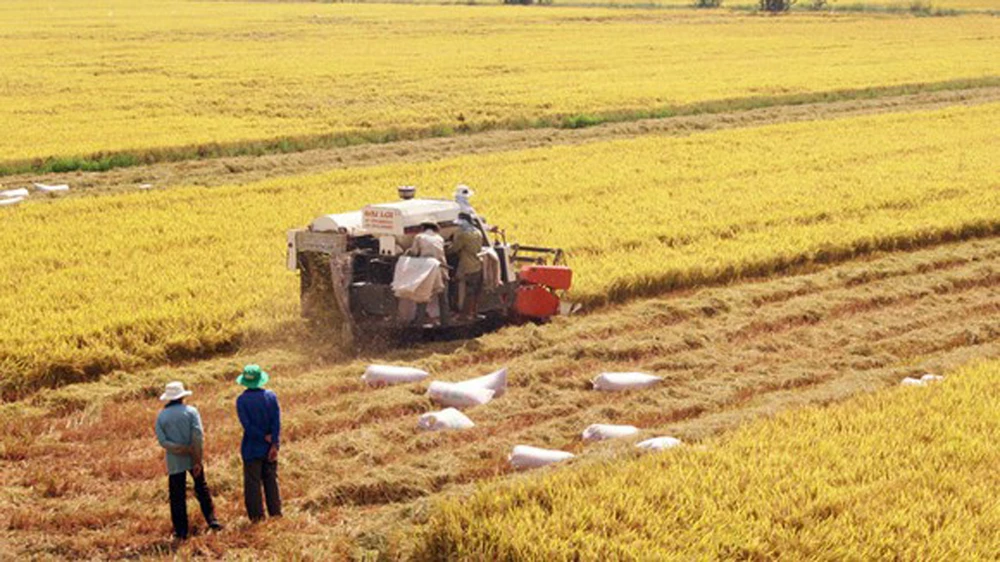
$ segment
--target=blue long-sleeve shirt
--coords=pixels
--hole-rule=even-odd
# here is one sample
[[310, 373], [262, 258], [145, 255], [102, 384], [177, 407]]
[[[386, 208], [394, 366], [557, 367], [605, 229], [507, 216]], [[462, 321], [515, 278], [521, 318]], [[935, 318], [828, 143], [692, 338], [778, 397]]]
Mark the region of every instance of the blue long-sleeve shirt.
[[[251, 461], [267, 457], [270, 446], [280, 447], [280, 408], [276, 394], [269, 389], [246, 389], [236, 400], [237, 413], [244, 430], [241, 446], [241, 454], [244, 461]], [[271, 435], [271, 444], [265, 440], [265, 435]]]
[[155, 430], [159, 443], [166, 451], [166, 461], [168, 473], [173, 474], [185, 472], [193, 468], [193, 457], [200, 458], [203, 445], [203, 429], [201, 417], [197, 409], [179, 402], [172, 402], [159, 412], [155, 425]]

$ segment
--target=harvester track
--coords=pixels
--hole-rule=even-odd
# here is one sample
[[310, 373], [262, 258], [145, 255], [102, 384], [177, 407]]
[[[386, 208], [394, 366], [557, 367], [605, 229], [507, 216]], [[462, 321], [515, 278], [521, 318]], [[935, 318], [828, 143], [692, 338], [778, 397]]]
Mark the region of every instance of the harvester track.
[[[383, 535], [389, 544], [405, 544], [429, 496], [510, 471], [505, 458], [513, 445], [522, 443], [568, 450], [592, 458], [630, 450], [630, 443], [583, 443], [579, 433], [590, 423], [634, 424], [647, 436], [672, 435], [694, 442], [761, 415], [804, 404], [822, 405], [898, 383], [903, 377], [945, 371], [974, 359], [1000, 355], [1000, 238], [950, 244], [908, 253], [881, 254], [800, 275], [698, 290], [637, 302], [546, 325], [514, 327], [465, 343], [435, 343], [369, 360], [426, 365], [439, 379], [460, 380], [506, 365], [511, 371], [507, 395], [467, 413], [478, 426], [462, 432], [420, 433], [415, 429], [417, 415], [432, 408], [420, 384], [370, 390], [357, 379], [368, 359], [331, 364], [295, 348], [265, 349], [243, 356], [210, 360], [179, 375], [195, 380], [196, 398], [210, 435], [207, 456], [222, 513], [239, 514], [242, 498], [237, 474], [239, 430], [231, 405], [237, 390], [230, 376], [241, 362], [253, 359], [268, 365], [285, 411], [283, 489], [289, 504], [279, 530], [302, 542]], [[111, 392], [107, 381], [40, 393], [29, 400], [44, 413], [24, 409], [15, 428], [3, 436], [0, 475], [6, 483], [5, 515], [0, 520], [12, 549], [74, 556], [118, 555], [117, 544], [148, 551], [165, 529], [165, 509], [150, 510], [165, 492], [159, 451], [151, 440], [149, 424], [158, 406], [154, 395], [166, 373], [161, 371]], [[599, 393], [587, 381], [601, 371], [648, 371], [666, 378], [658, 388], [628, 393]], [[262, 545], [237, 534], [219, 537], [229, 554]], [[115, 497], [114, 521], [102, 524], [97, 544], [87, 525], [111, 512], [100, 498]], [[71, 402], [89, 389], [107, 401]], [[45, 483], [57, 465], [62, 484]]]

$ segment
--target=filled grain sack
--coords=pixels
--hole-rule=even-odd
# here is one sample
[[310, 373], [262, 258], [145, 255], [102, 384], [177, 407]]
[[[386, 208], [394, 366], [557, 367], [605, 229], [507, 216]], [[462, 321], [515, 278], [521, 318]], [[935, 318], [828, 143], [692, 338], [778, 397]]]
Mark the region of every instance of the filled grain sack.
[[427, 413], [420, 416], [418, 423], [419, 428], [431, 431], [446, 430], [456, 430], [472, 428], [475, 424], [470, 419], [457, 409], [453, 408], [447, 408], [440, 411]]
[[423, 370], [411, 367], [407, 367], [386, 365], [369, 365], [361, 378], [364, 382], [371, 386], [401, 384], [421, 381], [430, 374]]
[[639, 429], [634, 426], [628, 425], [592, 424], [581, 433], [584, 440], [603, 440], [629, 436], [638, 433]]
[[13, 198], [24, 198], [29, 196], [29, 191], [25, 188], [21, 188], [17, 189], [4, 190], [0, 191], [0, 198], [6, 199]]
[[396, 298], [411, 300], [417, 303], [429, 303], [438, 292], [446, 290], [444, 279], [441, 273], [441, 265], [439, 261], [433, 258], [411, 257], [404, 256], [397, 260], [391, 287]]
[[12, 198], [0, 199], [0, 207], [10, 206], [14, 206], [20, 203], [24, 200], [24, 197], [16, 197]]
[[427, 392], [428, 396], [435, 402], [447, 407], [461, 408], [482, 405], [487, 403], [494, 397], [494, 391], [490, 389], [468, 386], [464, 386], [459, 383], [455, 383], [439, 381], [433, 381]]
[[657, 437], [642, 441], [636, 444], [636, 447], [649, 450], [656, 450], [656, 451], [669, 449], [681, 445], [682, 441], [673, 437]]
[[944, 380], [943, 376], [936, 375], [928, 373], [923, 375], [920, 380], [925, 383], [930, 383], [939, 382]]
[[55, 185], [50, 185], [38, 183], [34, 183], [34, 185], [38, 191], [49, 193], [62, 192], [69, 191], [69, 186], [65, 184]]
[[906, 377], [900, 382], [901, 386], [926, 386], [927, 382], [920, 379], [910, 377]]
[[592, 380], [594, 390], [609, 391], [620, 391], [646, 388], [656, 384], [662, 381], [662, 377], [636, 372], [624, 372], [620, 373], [602, 373]]
[[473, 388], [484, 388], [493, 390], [495, 399], [501, 396], [505, 393], [507, 378], [507, 368], [503, 368], [499, 370], [484, 376], [455, 383], [464, 387]]
[[513, 452], [508, 456], [509, 463], [515, 468], [521, 469], [538, 467], [565, 460], [574, 457], [574, 454], [562, 451], [545, 449], [522, 445], [514, 446]]

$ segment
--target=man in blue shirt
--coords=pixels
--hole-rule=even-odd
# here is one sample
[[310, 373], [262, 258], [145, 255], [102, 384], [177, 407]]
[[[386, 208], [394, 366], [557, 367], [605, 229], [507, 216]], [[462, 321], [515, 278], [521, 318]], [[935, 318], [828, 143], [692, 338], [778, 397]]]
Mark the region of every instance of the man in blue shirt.
[[268, 515], [272, 517], [281, 516], [281, 502], [277, 479], [277, 458], [280, 445], [280, 409], [275, 392], [261, 388], [269, 381], [269, 375], [257, 365], [247, 365], [236, 381], [247, 388], [236, 400], [237, 413], [244, 431], [241, 446], [244, 477], [244, 498], [249, 519], [256, 523], [264, 518], [261, 491], [263, 485]]
[[165, 391], [159, 398], [167, 404], [157, 417], [155, 429], [159, 443], [166, 451], [166, 461], [169, 477], [169, 500], [175, 539], [184, 540], [188, 538], [188, 521], [186, 501], [186, 473], [190, 472], [194, 480], [195, 493], [206, 522], [211, 530], [219, 530], [223, 527], [216, 518], [211, 494], [207, 485], [202, 462], [203, 456], [203, 427], [199, 412], [194, 407], [183, 404], [183, 399], [193, 393], [184, 389], [182, 382], [171, 382], [166, 385]]

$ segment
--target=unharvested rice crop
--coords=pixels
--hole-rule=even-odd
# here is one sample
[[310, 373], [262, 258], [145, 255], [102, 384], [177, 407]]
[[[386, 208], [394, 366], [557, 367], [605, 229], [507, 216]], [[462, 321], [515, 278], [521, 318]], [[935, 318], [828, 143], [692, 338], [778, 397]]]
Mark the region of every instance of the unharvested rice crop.
[[995, 444], [1000, 435], [1000, 392], [996, 384], [1000, 363], [995, 361], [964, 368], [935, 386], [884, 391], [839, 406], [801, 410], [743, 427], [732, 436], [689, 447], [629, 460], [621, 457], [550, 473], [542, 477], [486, 486], [470, 497], [444, 503], [431, 519], [422, 557], [429, 559], [478, 560], [601, 560], [788, 559], [868, 560], [884, 559], [963, 560], [992, 558], [1000, 549], [1000, 515], [994, 499], [1000, 491], [996, 470], [1000, 453]]
[[805, 15], [777, 19], [737, 14], [660, 11], [642, 12], [588, 8], [548, 10], [501, 7], [241, 3], [168, 0], [49, 0], [9, 0], [0, 4], [0, 94], [0, 120], [12, 134], [0, 136], [0, 171], [97, 168], [161, 159], [197, 158], [208, 155], [288, 150], [498, 127], [524, 127], [542, 124], [578, 126], [601, 120], [680, 111], [708, 111], [803, 100], [879, 94], [884, 88], [906, 91], [995, 83], [1000, 44], [992, 17], [931, 18]]
[[[798, 0], [792, 4], [792, 10], [797, 10], [820, 12], [835, 11], [904, 13], [908, 12], [917, 15], [955, 15], [962, 12], [996, 12], [1000, 7], [995, 0], [828, 0], [824, 2], [803, 0]], [[699, 0], [543, 0], [534, 2], [540, 4], [548, 4], [560, 7], [573, 6], [587, 6], [644, 9], [658, 9], [663, 8], [676, 9], [697, 7]], [[392, 0], [392, 3], [407, 4], [460, 5], [478, 4], [483, 5], [495, 4], [490, 0]], [[761, 2], [753, 0], [722, 0], [717, 8], [743, 10], [758, 10]], [[296, 2], [304, 0], [266, 0], [273, 2]], [[361, 0], [372, 3], [383, 3], [379, 0]]]
[[654, 137], [457, 158], [430, 163], [383, 166], [219, 188], [188, 188], [36, 202], [5, 210], [0, 238], [0, 381], [7, 396], [35, 387], [92, 378], [112, 369], [215, 352], [235, 345], [250, 332], [267, 332], [295, 318], [298, 296], [297, 277], [284, 270], [284, 231], [325, 213], [359, 208], [365, 204], [393, 198], [396, 184], [423, 185], [425, 196], [446, 195], [457, 182], [467, 182], [480, 189], [479, 210], [517, 240], [567, 248], [576, 274], [575, 297], [592, 305], [709, 282], [776, 272], [798, 264], [839, 259], [876, 249], [890, 249], [995, 232], [1000, 221], [995, 151], [1000, 103], [978, 107], [734, 130], [681, 138]]

